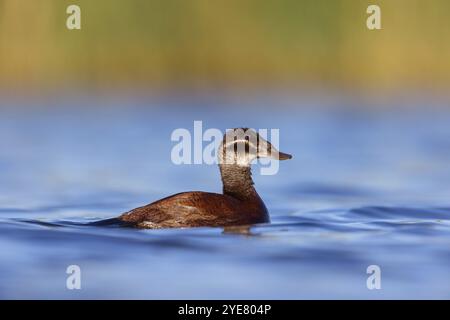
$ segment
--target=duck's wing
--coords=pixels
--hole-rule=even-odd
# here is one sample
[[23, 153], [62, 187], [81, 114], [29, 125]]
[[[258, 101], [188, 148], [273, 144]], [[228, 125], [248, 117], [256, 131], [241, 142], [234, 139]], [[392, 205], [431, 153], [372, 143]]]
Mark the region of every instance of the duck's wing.
[[160, 200], [145, 206], [134, 209], [118, 217], [123, 221], [130, 222], [141, 228], [161, 228], [182, 227], [205, 226], [222, 226], [236, 224], [246, 214], [244, 213], [237, 215], [242, 207], [241, 201], [230, 196], [220, 194], [204, 192], [184, 192]]

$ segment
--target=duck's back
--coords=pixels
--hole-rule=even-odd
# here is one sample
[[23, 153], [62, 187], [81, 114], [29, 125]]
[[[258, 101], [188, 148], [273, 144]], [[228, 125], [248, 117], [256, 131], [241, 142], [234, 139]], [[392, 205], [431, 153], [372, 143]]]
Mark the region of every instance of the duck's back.
[[255, 223], [268, 222], [269, 220], [267, 211], [259, 196], [251, 201], [242, 201], [231, 196], [222, 194], [203, 192], [195, 191], [197, 192], [189, 192], [179, 193], [125, 213], [118, 218], [123, 221], [131, 223], [142, 228], [160, 228], [183, 227], [214, 226], [225, 226], [251, 224]]

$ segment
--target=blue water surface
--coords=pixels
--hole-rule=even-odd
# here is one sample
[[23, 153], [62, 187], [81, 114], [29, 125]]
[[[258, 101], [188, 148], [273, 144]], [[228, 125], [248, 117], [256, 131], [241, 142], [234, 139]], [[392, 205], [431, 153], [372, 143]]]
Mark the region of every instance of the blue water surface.
[[[50, 298], [227, 299], [313, 299], [450, 298], [450, 111], [423, 105], [384, 107], [361, 105], [354, 100], [284, 99], [266, 97], [243, 99], [112, 99], [71, 97], [52, 101], [1, 101], [0, 114], [0, 298]], [[213, 228], [142, 230], [123, 228], [98, 222], [171, 194], [188, 190], [222, 191], [217, 167], [212, 165], [176, 165], [171, 162], [171, 132], [177, 128], [193, 129], [193, 120], [202, 120], [204, 128], [224, 129], [235, 127], [280, 128], [280, 149], [294, 155], [293, 160], [281, 162], [278, 175], [259, 175], [258, 166], [254, 167], [254, 182], [271, 215], [272, 223], [228, 230]], [[66, 285], [68, 265], [78, 265], [81, 269], [81, 290], [68, 290]], [[372, 264], [381, 268], [381, 290], [368, 290], [366, 270]]]

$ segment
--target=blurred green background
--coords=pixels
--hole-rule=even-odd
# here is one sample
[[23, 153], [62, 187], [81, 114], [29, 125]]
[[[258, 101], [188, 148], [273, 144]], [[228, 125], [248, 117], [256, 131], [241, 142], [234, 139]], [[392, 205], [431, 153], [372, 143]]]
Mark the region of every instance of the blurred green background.
[[[0, 0], [0, 88], [57, 88], [76, 85], [95, 88], [148, 87], [153, 89], [186, 86], [197, 88], [210, 87], [250, 87], [273, 86], [277, 87], [314, 86], [348, 87], [365, 90], [397, 90], [405, 88], [444, 90], [450, 85], [450, 1], [446, 0], [302, 0], [71, 0]], [[382, 11], [382, 30], [372, 32], [366, 28], [366, 9], [369, 4], [378, 4]], [[70, 4], [80, 5], [82, 12], [82, 29], [71, 31], [66, 28], [66, 7]]]

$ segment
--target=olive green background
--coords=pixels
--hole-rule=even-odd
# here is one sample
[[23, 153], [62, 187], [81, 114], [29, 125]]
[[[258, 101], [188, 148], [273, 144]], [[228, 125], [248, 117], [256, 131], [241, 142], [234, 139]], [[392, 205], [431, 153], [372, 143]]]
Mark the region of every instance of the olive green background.
[[[167, 88], [177, 86], [202, 87], [259, 87], [264, 86], [285, 87], [308, 86], [348, 88], [375, 90], [397, 90], [405, 88], [437, 89], [445, 91], [450, 82], [450, 0], [371, 0], [140, 0], [32, 0], [0, 0], [0, 85], [3, 89], [28, 87], [57, 88], [68, 86], [84, 86], [94, 88], [138, 87]], [[80, 5], [82, 12], [82, 30], [69, 31], [66, 27], [66, 7], [70, 4]], [[369, 4], [378, 4], [382, 11], [382, 30], [371, 31], [366, 28], [366, 9]]]

